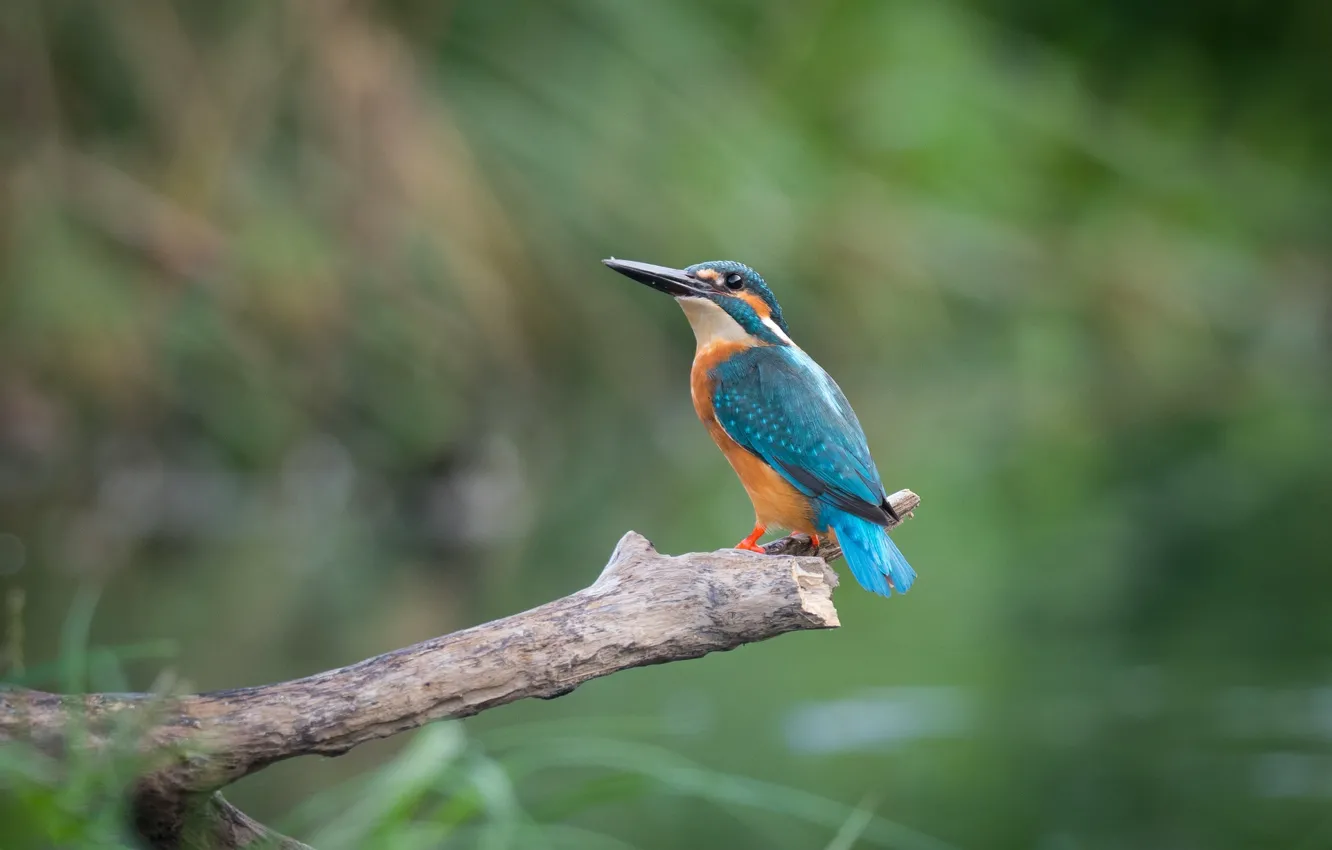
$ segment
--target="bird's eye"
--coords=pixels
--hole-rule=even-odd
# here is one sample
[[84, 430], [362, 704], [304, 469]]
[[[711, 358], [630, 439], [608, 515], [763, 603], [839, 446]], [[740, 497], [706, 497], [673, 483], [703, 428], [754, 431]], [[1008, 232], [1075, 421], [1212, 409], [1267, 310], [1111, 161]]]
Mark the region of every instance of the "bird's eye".
[[725, 283], [728, 288], [735, 290], [742, 288], [743, 284], [743, 276], [738, 273], [729, 273], [725, 279]]

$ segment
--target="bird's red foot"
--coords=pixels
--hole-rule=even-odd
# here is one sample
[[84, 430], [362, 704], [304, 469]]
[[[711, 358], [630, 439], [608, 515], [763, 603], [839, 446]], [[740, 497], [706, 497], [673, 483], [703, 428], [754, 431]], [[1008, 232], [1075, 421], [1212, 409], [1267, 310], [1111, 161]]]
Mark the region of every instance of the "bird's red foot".
[[820, 547], [820, 537], [816, 534], [810, 534], [811, 547], [816, 553]]
[[766, 527], [756, 524], [750, 535], [736, 545], [734, 548], [756, 552], [764, 553], [765, 549], [757, 543], [758, 539], [765, 533]]

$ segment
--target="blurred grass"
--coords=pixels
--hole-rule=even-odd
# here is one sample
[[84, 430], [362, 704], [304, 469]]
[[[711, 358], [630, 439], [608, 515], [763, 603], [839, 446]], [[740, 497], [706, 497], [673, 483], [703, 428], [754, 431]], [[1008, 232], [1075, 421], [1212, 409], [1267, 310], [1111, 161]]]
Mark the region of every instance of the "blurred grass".
[[[513, 706], [470, 721], [458, 755], [435, 774], [412, 767], [459, 730], [367, 747], [340, 760], [282, 763], [235, 788], [236, 804], [274, 825], [372, 777], [419, 778], [340, 833], [413, 845], [810, 846], [894, 839], [890, 822], [965, 847], [1294, 846], [1318, 839], [1332, 778], [1327, 718], [1332, 399], [1329, 141], [1326, 4], [956, 2], [614, 3], [605, 0], [349, 3], [19, 1], [0, 9], [0, 408], [0, 584], [24, 594], [23, 682], [51, 688], [222, 688], [302, 675], [538, 603], [588, 583], [623, 530], [643, 531], [665, 552], [729, 546], [748, 528], [748, 504], [690, 412], [684, 382], [692, 341], [675, 308], [599, 268], [609, 254], [675, 265], [726, 256], [752, 263], [773, 283], [800, 343], [835, 375], [858, 410], [889, 486], [917, 489], [925, 505], [897, 538], [923, 577], [909, 598], [888, 603], [841, 590], [842, 630], [594, 682], [559, 702]], [[7, 755], [4, 785], [34, 796], [0, 816], [0, 846], [20, 823], [57, 844], [113, 842], [118, 767], [94, 764], [66, 796], [36, 757]], [[589, 735], [557, 724], [645, 718], [547, 770], [510, 777], [508, 759], [552, 759]], [[550, 731], [491, 758], [487, 742], [540, 720]], [[295, 819], [294, 832], [310, 839], [327, 818]]]

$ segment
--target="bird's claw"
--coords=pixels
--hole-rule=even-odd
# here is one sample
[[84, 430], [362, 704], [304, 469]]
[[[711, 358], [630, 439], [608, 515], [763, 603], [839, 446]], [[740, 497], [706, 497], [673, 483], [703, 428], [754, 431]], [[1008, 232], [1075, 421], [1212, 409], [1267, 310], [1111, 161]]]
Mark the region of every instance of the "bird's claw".
[[765, 533], [766, 529], [763, 525], [756, 524], [750, 535], [737, 544], [734, 548], [761, 553], [766, 553], [766, 550], [756, 542]]

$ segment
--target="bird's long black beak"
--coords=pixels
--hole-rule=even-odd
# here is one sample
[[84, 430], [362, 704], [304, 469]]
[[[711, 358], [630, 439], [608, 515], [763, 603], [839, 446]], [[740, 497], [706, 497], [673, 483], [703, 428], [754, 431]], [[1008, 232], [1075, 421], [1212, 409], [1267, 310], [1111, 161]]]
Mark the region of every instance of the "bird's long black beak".
[[634, 280], [674, 297], [697, 296], [704, 294], [699, 281], [682, 270], [645, 263], [610, 258], [602, 261], [606, 266]]

